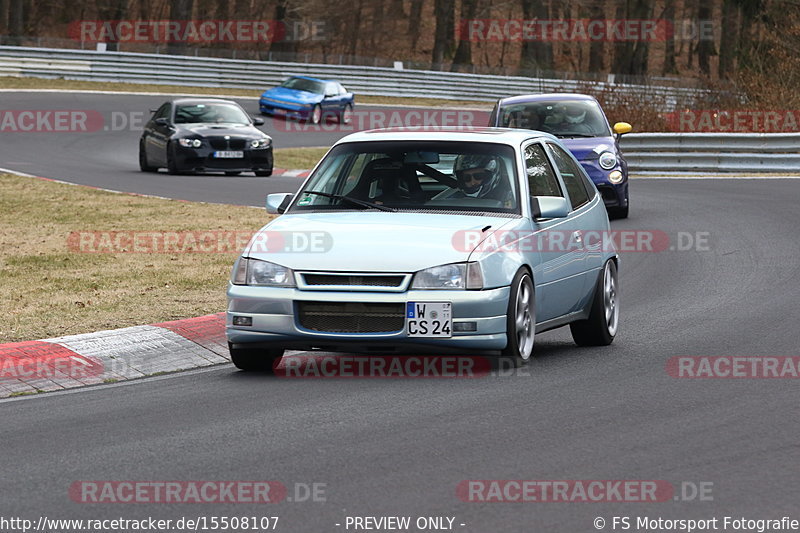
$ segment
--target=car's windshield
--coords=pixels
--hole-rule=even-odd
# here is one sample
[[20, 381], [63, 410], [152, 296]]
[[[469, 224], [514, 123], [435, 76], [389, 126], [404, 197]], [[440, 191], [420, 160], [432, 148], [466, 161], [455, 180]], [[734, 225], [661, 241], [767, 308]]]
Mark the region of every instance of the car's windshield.
[[551, 133], [559, 137], [598, 137], [611, 135], [605, 116], [597, 103], [592, 101], [568, 100], [550, 101], [533, 102], [505, 105], [501, 107], [497, 125], [504, 127], [537, 130]]
[[294, 77], [284, 81], [281, 85], [281, 87], [318, 94], [324, 94], [324, 83], [303, 78]]
[[250, 120], [244, 111], [236, 105], [221, 103], [199, 103], [201, 104], [182, 105], [178, 105], [175, 112], [175, 124], [208, 123], [220, 123], [249, 124]]
[[[371, 209], [365, 202], [400, 211], [445, 211], [466, 214], [476, 212], [519, 213], [515, 150], [511, 146], [481, 142], [382, 141], [343, 144], [334, 148], [321, 163], [289, 211], [326, 210], [358, 210]], [[361, 206], [347, 199], [362, 201]]]

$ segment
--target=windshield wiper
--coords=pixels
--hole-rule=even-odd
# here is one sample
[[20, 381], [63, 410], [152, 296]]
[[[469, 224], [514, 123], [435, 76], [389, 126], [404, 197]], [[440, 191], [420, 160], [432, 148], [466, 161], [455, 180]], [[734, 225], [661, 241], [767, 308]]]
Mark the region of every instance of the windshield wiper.
[[578, 137], [585, 138], [591, 138], [596, 136], [591, 134], [577, 133], [568, 133], [566, 134], [557, 134], [555, 135], [559, 138], [574, 138]]
[[365, 207], [378, 209], [382, 211], [392, 212], [396, 212], [395, 209], [378, 204], [354, 198], [348, 196], [316, 191], [303, 191], [299, 194], [312, 194], [334, 199], [347, 201], [353, 204]]

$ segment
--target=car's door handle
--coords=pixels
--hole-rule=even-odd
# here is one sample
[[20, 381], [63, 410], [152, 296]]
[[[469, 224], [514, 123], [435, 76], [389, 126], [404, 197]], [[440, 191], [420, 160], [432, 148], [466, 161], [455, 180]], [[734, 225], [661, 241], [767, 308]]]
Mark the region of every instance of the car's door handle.
[[576, 231], [572, 233], [573, 239], [576, 243], [581, 244], [582, 242], [582, 234], [580, 231]]

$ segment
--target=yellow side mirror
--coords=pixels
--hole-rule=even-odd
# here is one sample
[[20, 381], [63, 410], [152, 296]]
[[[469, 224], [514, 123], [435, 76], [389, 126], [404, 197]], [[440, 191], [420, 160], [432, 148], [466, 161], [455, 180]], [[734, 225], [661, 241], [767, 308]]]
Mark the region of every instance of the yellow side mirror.
[[613, 125], [613, 130], [616, 134], [620, 135], [628, 133], [632, 130], [632, 125], [626, 122], [618, 122]]

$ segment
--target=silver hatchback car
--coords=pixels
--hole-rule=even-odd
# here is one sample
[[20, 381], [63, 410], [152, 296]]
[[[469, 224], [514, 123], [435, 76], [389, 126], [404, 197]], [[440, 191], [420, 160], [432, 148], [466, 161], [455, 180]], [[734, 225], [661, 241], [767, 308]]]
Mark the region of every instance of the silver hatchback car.
[[581, 166], [556, 137], [537, 131], [490, 128], [475, 130], [374, 130], [348, 135], [331, 148], [296, 193], [269, 194], [266, 211], [281, 214], [257, 232], [235, 264], [228, 289], [227, 334], [232, 361], [239, 369], [271, 371], [287, 349], [383, 354], [491, 351], [511, 358], [516, 366], [526, 363], [533, 354], [534, 334], [568, 324], [578, 345], [607, 345], [613, 341], [619, 325], [617, 257], [603, 200]]

